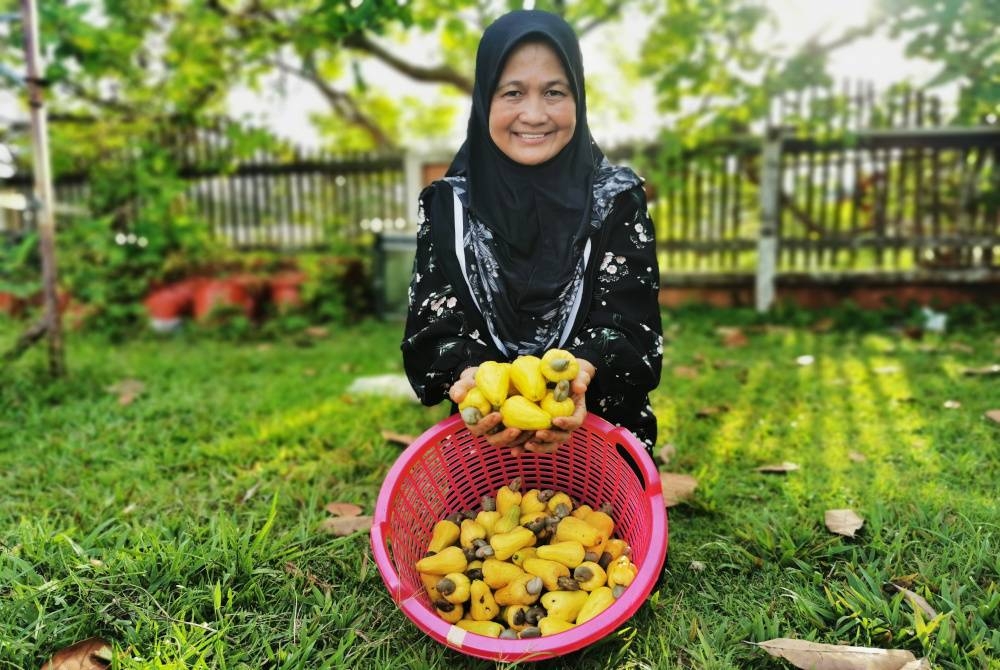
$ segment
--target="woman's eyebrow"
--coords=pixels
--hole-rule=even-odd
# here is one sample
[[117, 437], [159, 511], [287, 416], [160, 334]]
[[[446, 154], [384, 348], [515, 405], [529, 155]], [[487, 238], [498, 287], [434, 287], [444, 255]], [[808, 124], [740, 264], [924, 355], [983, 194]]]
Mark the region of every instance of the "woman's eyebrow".
[[[569, 87], [569, 84], [567, 80], [563, 78], [558, 78], [543, 83], [541, 87], [546, 88], [558, 85]], [[525, 87], [525, 83], [520, 80], [511, 80], [498, 83], [496, 89], [499, 90], [499, 89], [511, 86], [520, 87]]]

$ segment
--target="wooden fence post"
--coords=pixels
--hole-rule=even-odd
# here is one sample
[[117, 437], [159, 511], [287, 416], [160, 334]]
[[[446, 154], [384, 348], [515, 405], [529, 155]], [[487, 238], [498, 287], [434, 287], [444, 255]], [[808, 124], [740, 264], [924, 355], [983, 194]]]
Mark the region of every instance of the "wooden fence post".
[[758, 256], [755, 289], [755, 305], [758, 312], [767, 312], [775, 301], [779, 235], [781, 179], [781, 153], [782, 137], [780, 128], [768, 128], [762, 150], [762, 170], [760, 188], [761, 220], [758, 239]]

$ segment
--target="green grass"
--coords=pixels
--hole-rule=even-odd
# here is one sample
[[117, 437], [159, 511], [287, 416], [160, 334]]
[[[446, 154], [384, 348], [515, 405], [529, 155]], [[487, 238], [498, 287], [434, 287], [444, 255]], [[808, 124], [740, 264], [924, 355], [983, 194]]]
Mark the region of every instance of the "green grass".
[[[445, 416], [446, 407], [424, 408], [399, 400], [347, 397], [344, 392], [354, 375], [400, 372], [398, 324], [367, 323], [314, 342], [230, 343], [205, 337], [147, 338], [112, 346], [96, 336], [70, 335], [68, 380], [46, 383], [40, 346], [0, 375], [0, 669], [38, 667], [55, 651], [83, 638], [101, 635], [117, 646], [115, 668], [489, 668], [496, 664], [469, 659], [423, 636], [392, 604], [371, 558], [366, 534], [337, 539], [318, 531], [327, 501], [356, 501], [370, 513], [382, 479], [400, 450], [382, 438], [382, 429], [415, 435]], [[654, 398], [663, 442], [677, 446], [670, 471], [694, 474], [701, 482], [692, 501], [670, 510], [670, 545], [664, 583], [625, 628], [582, 651], [534, 668], [789, 668], [748, 643], [782, 636], [912, 650], [942, 668], [1000, 668], [1000, 427], [983, 418], [984, 411], [1000, 407], [998, 379], [962, 376], [963, 367], [987, 365], [1000, 359], [995, 331], [980, 327], [916, 343], [884, 329], [816, 333], [805, 327], [747, 329], [748, 347], [724, 348], [714, 326], [752, 321], [745, 313], [690, 310], [667, 318], [666, 371]], [[854, 508], [867, 522], [854, 540], [830, 534], [822, 523], [825, 509]], [[105, 388], [127, 377], [141, 380], [146, 388], [133, 403], [123, 406]], [[901, 584], [924, 596], [940, 615], [932, 620], [916, 612], [889, 583]], [[783, 476], [756, 473], [756, 466], [788, 460], [801, 468]], [[12, 342], [17, 327], [0, 323], [0, 346]], [[700, 371], [694, 380], [673, 374], [679, 364]], [[816, 357], [813, 366], [795, 364], [802, 353]], [[710, 417], [695, 416], [704, 407], [725, 408]]]

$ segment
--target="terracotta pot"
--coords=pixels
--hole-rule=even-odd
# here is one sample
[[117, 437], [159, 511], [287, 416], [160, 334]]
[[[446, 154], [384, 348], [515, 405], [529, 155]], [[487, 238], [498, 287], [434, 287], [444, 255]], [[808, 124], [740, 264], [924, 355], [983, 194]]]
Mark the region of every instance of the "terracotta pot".
[[224, 279], [210, 279], [200, 284], [194, 294], [194, 315], [197, 320], [204, 320], [209, 317], [214, 310], [221, 308], [234, 307], [240, 310], [249, 318], [253, 315], [254, 307], [254, 301], [244, 286], [238, 279], [228, 278]]
[[158, 332], [169, 332], [180, 326], [183, 317], [191, 312], [197, 287], [202, 280], [198, 279], [187, 279], [155, 289], [145, 298], [144, 303], [149, 314], [152, 328]]
[[14, 294], [6, 292], [0, 292], [0, 314], [5, 314], [12, 317], [18, 316], [21, 312], [23, 308], [23, 301]]
[[302, 306], [301, 287], [308, 277], [302, 272], [289, 271], [275, 275], [269, 280], [270, 290], [270, 298], [272, 302], [279, 311], [284, 311]]

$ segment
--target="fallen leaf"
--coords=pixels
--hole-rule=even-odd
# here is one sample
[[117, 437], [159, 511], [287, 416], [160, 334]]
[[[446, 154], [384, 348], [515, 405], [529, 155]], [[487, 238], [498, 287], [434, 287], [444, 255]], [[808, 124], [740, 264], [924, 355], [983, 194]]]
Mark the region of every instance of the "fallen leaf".
[[989, 410], [984, 413], [984, 417], [996, 423], [1000, 424], [1000, 409], [995, 409], [993, 410]]
[[320, 525], [320, 530], [334, 535], [339, 537], [348, 536], [357, 532], [368, 532], [372, 526], [373, 517], [368, 515], [363, 516], [351, 516], [331, 517], [322, 521]]
[[42, 670], [105, 670], [110, 666], [112, 658], [112, 649], [109, 643], [102, 638], [94, 637], [76, 643], [57, 652], [46, 664], [42, 666]]
[[240, 504], [245, 504], [255, 495], [259, 488], [262, 482], [257, 482], [244, 492], [239, 501]]
[[724, 405], [714, 406], [703, 407], [697, 410], [695, 414], [696, 418], [706, 418], [728, 411], [728, 406]]
[[665, 503], [665, 507], [673, 507], [688, 499], [692, 495], [698, 484], [698, 482], [694, 477], [684, 474], [669, 473], [661, 472], [660, 477], [663, 493]]
[[810, 355], [801, 355], [796, 358], [796, 363], [800, 366], [809, 366], [813, 364], [815, 360], [814, 356]]
[[967, 368], [962, 371], [962, 374], [968, 376], [993, 376], [1000, 375], [1000, 363], [978, 368]]
[[824, 644], [789, 638], [779, 638], [756, 644], [772, 656], [785, 659], [798, 668], [805, 670], [901, 670], [903, 665], [916, 660], [915, 656], [907, 650], [890, 650], [840, 645]]
[[943, 407], [947, 409], [956, 409], [961, 407], [961, 402], [954, 400], [948, 400], [943, 403]]
[[713, 368], [718, 370], [728, 368], [741, 367], [741, 364], [737, 361], [730, 359], [721, 359], [713, 362], [712, 365]]
[[308, 377], [312, 377], [316, 375], [317, 373], [315, 369], [311, 368], [307, 368], [303, 370], [303, 375]]
[[666, 466], [673, 458], [676, 454], [676, 446], [671, 443], [666, 443], [660, 449], [658, 453], [659, 461]]
[[674, 375], [681, 378], [690, 379], [696, 379], [701, 375], [697, 368], [690, 366], [676, 366], [673, 370]]
[[898, 669], [900, 670], [932, 670], [932, 667], [926, 658], [921, 658], [906, 663]]
[[757, 472], [764, 473], [782, 474], [799, 470], [799, 465], [795, 463], [786, 461], [780, 463], [761, 466], [755, 469]]
[[107, 392], [118, 395], [118, 401], [120, 405], [125, 406], [130, 404], [141, 394], [145, 387], [144, 383], [135, 379], [124, 379], [106, 388]]
[[951, 351], [962, 353], [966, 353], [970, 354], [975, 352], [974, 348], [964, 343], [960, 342], [950, 342], [946, 347]]
[[828, 530], [833, 533], [848, 537], [854, 537], [857, 530], [863, 526], [864, 520], [852, 510], [848, 509], [835, 509], [825, 511], [825, 524]]
[[695, 560], [690, 562], [689, 569], [695, 572], [703, 572], [706, 568], [705, 563], [700, 561]]
[[261, 343], [256, 346], [256, 350], [259, 352], [266, 352], [270, 351], [273, 347], [270, 343]]
[[818, 333], [825, 333], [831, 331], [835, 325], [835, 319], [828, 317], [826, 317], [814, 323], [811, 327], [811, 331]]
[[853, 462], [858, 463], [865, 462], [868, 458], [863, 454], [856, 451], [852, 451], [848, 453], [848, 458]]
[[306, 328], [304, 332], [309, 336], [318, 339], [327, 337], [329, 332], [327, 328], [320, 326], [311, 326]]
[[715, 332], [722, 338], [722, 345], [728, 348], [738, 348], [748, 345], [748, 339], [744, 332], [739, 328], [729, 327], [718, 327]]
[[411, 435], [399, 433], [387, 430], [383, 430], [381, 434], [386, 441], [400, 444], [404, 446], [409, 446], [416, 438]]
[[930, 605], [926, 599], [909, 589], [891, 582], [892, 586], [899, 592], [903, 594], [906, 599], [914, 609], [920, 609], [926, 616], [929, 620], [935, 618], [938, 614], [934, 608]]
[[356, 504], [344, 502], [331, 502], [326, 505], [324, 509], [333, 516], [338, 517], [355, 517], [361, 515], [362, 511], [362, 508]]

